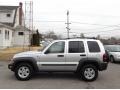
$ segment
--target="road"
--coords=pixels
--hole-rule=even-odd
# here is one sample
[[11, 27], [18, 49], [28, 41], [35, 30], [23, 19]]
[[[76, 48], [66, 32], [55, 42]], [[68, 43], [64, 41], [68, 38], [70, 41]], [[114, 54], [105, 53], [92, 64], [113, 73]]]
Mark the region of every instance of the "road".
[[72, 73], [41, 73], [33, 77], [31, 80], [27, 81], [20, 81], [16, 80], [15, 76], [14, 78], [14, 73], [9, 70], [8, 70], [7, 66], [8, 62], [5, 62], [1, 61], [0, 64], [0, 88], [3, 89], [20, 89], [18, 88], [23, 89], [49, 89], [47, 88], [54, 89], [82, 89], [80, 88], [85, 89], [111, 89], [120, 88], [120, 64], [114, 64], [110, 63], [107, 70], [102, 72], [99, 72], [99, 76], [97, 80], [93, 82], [87, 82], [80, 80]]

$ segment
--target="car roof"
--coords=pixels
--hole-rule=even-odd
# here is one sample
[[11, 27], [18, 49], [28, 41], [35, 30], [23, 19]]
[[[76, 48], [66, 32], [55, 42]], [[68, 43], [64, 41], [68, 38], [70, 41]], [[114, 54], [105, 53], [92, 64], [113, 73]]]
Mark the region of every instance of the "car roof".
[[79, 40], [84, 41], [100, 41], [96, 39], [62, 39], [60, 40], [54, 40], [54, 42], [61, 41], [81, 41]]

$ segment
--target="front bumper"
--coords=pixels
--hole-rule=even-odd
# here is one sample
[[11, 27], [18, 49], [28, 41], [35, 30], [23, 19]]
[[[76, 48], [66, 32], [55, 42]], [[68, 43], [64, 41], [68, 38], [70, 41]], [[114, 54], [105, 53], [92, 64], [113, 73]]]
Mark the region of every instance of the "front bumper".
[[8, 65], [8, 69], [11, 69], [9, 70], [14, 71], [14, 63], [12, 62], [11, 61]]
[[116, 61], [120, 62], [120, 57], [114, 57], [115, 61]]
[[99, 70], [102, 71], [107, 69], [108, 65], [108, 63], [101, 63], [99, 66]]

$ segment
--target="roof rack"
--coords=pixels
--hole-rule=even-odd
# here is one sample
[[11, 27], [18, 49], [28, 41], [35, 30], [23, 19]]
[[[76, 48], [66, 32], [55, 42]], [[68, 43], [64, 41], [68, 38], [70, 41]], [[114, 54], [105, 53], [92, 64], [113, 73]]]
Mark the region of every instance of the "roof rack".
[[83, 37], [85, 38], [80, 37], [77, 37], [73, 38], [64, 38], [67, 39], [98, 39], [95, 37]]

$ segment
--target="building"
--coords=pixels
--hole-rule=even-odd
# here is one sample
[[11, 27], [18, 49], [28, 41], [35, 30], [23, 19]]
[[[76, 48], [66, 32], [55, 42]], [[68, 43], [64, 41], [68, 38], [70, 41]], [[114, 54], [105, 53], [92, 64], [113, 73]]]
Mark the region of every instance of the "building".
[[[0, 47], [4, 47], [5, 49], [5, 47], [16, 46], [23, 46], [23, 43], [25, 47], [26, 46], [30, 45], [29, 33], [30, 35], [31, 33], [31, 31], [27, 28], [24, 26], [24, 15], [22, 7], [22, 3], [19, 3], [19, 6], [0, 6], [0, 26], [1, 24], [0, 30], [1, 34], [0, 35], [0, 45], [1, 45]], [[7, 33], [7, 37], [6, 35]], [[3, 38], [5, 39], [2, 39]]]
[[4, 49], [4, 48], [12, 46], [12, 42], [14, 29], [11, 27], [0, 23], [0, 49]]
[[19, 6], [0, 6], [0, 23], [2, 23], [12, 27], [16, 27], [18, 25], [22, 25], [23, 27], [24, 23], [24, 16], [22, 8], [22, 3], [19, 3]]
[[21, 25], [15, 27], [15, 32], [14, 30], [13, 34], [15, 38], [13, 38], [13, 43], [12, 41], [13, 46], [24, 46], [22, 45], [28, 46], [29, 45], [30, 39], [29, 38], [31, 37], [28, 37], [32, 34], [30, 30], [27, 28], [23, 26], [19, 26]]

